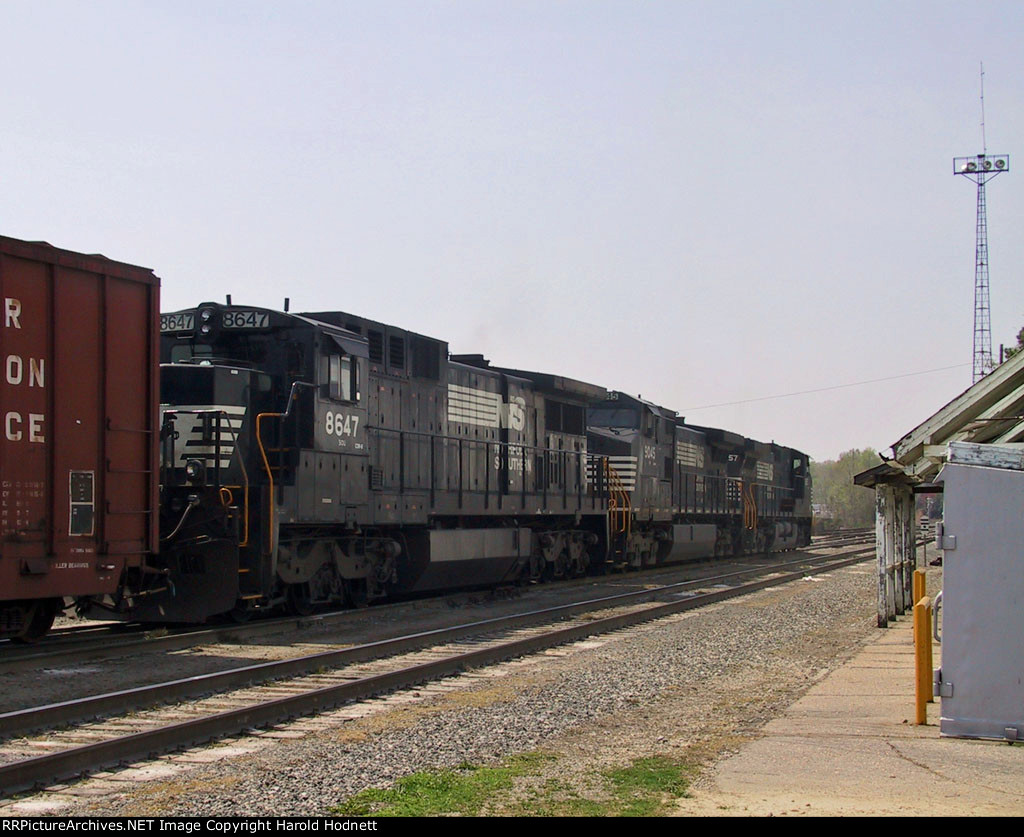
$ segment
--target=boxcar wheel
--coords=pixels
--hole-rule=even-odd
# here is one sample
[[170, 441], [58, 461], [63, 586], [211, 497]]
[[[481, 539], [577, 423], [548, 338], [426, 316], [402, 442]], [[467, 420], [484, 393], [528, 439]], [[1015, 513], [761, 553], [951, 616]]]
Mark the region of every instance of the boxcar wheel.
[[48, 633], [57, 614], [63, 606], [63, 599], [44, 599], [35, 602], [30, 609], [25, 630], [19, 635], [13, 638], [17, 643], [30, 644], [36, 642]]

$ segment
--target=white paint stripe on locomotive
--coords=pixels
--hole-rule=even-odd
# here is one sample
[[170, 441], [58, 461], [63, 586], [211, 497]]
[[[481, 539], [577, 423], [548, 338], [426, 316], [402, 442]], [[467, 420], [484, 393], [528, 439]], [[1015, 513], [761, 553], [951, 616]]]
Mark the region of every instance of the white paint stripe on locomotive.
[[[193, 444], [191, 441], [186, 444], [187, 450], [187, 454], [189, 458], [204, 454], [213, 455], [217, 453], [217, 446], [209, 443], [203, 444]], [[229, 449], [233, 452], [233, 444], [222, 442], [219, 449], [222, 456], [230, 455], [224, 452]]]
[[482, 390], [469, 390], [449, 384], [449, 403], [468, 408], [481, 409], [498, 409], [502, 402], [501, 396], [499, 393]]
[[675, 446], [676, 462], [684, 466], [699, 468], [704, 468], [704, 450], [702, 446], [693, 443], [681, 441], [677, 441]]
[[449, 412], [460, 412], [470, 414], [479, 414], [493, 416], [496, 420], [499, 414], [501, 404], [500, 399], [489, 401], [482, 401], [468, 400], [456, 397], [451, 397], [449, 401]]
[[163, 411], [175, 413], [175, 427], [180, 445], [177, 467], [183, 467], [189, 459], [203, 459], [207, 468], [216, 468], [217, 440], [204, 435], [204, 422], [209, 415], [211, 433], [217, 433], [217, 414], [220, 414], [219, 442], [220, 468], [229, 467], [234, 452], [237, 435], [244, 422], [246, 407], [233, 405], [162, 405]]
[[[605, 457], [608, 461], [609, 466], [615, 471], [625, 490], [630, 491], [634, 490], [636, 486], [637, 468], [638, 458], [635, 456], [623, 456], [609, 456]], [[596, 464], [592, 462], [588, 464], [588, 469], [592, 471]]]
[[230, 416], [244, 416], [247, 409], [245, 406], [232, 405], [203, 404], [185, 405], [175, 405], [161, 404], [161, 408], [162, 412], [194, 413], [200, 412], [211, 413], [219, 412], [228, 414]]
[[494, 391], [462, 386], [457, 384], [449, 383], [448, 388], [449, 395], [463, 396], [467, 398], [482, 398], [486, 400], [496, 400], [500, 402], [500, 394]]
[[448, 383], [448, 420], [457, 422], [489, 427], [499, 427], [502, 399], [499, 393], [476, 389]]

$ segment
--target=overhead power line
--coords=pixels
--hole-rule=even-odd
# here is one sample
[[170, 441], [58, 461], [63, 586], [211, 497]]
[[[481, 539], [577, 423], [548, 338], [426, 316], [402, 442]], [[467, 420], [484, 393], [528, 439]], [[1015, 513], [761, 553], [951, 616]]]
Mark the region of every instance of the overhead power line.
[[933, 369], [907, 373], [862, 381], [841, 384], [789, 393], [765, 396], [721, 403], [691, 407], [680, 411], [680, 414], [685, 414], [693, 411], [727, 406], [731, 406], [817, 393], [912, 377], [961, 368], [972, 364], [962, 363]]

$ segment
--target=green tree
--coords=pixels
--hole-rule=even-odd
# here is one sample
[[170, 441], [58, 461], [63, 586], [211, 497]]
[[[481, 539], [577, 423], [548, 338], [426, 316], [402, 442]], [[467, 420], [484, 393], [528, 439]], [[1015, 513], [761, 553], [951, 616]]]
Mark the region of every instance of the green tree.
[[880, 464], [881, 460], [875, 452], [869, 449], [854, 449], [842, 453], [838, 459], [811, 463], [812, 487], [812, 502], [820, 507], [820, 519], [825, 528], [854, 527], [870, 526], [874, 523], [875, 495], [874, 490], [854, 485], [853, 479], [856, 474]]
[[1006, 347], [1004, 350], [1004, 358], [1007, 360], [1015, 355], [1024, 349], [1024, 328], [1021, 328], [1017, 335], [1017, 345], [1014, 347]]

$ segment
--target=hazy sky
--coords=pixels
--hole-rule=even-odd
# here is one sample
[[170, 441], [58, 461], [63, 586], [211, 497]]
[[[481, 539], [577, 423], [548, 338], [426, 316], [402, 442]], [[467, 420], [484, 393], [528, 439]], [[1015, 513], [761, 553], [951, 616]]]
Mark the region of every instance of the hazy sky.
[[[150, 266], [161, 276], [164, 311], [211, 299], [278, 307], [288, 295], [294, 310], [345, 309], [447, 340], [454, 352], [482, 352], [498, 364], [553, 372], [628, 391], [678, 410], [688, 419], [799, 447], [823, 459], [855, 446], [884, 449], [971, 383], [976, 186], [952, 173], [952, 157], [980, 153], [979, 61], [985, 61], [988, 150], [1011, 155], [1011, 170], [988, 185], [993, 343], [1012, 343], [1024, 320], [1024, 170], [1024, 32], [1024, 2], [806, 2], [72, 2], [3, 0], [0, 102], [0, 233]], [[949, 367], [946, 371], [780, 399], [750, 400]]]

